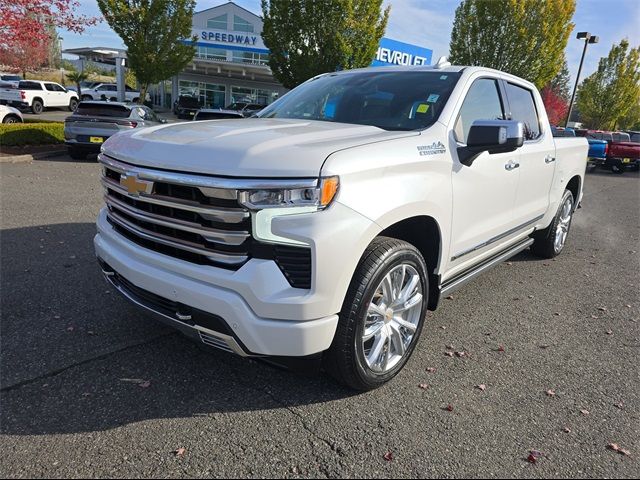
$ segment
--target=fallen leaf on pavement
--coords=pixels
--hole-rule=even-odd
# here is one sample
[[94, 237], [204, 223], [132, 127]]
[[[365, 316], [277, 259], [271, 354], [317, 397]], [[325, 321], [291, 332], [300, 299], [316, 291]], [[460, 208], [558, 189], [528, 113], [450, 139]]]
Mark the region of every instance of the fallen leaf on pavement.
[[446, 348], [448, 350], [454, 350], [454, 346], [452, 345], [447, 345]]
[[455, 352], [455, 355], [458, 357], [462, 357], [466, 355], [466, 352], [462, 351], [458, 351], [460, 352]]
[[530, 463], [535, 464], [539, 458], [543, 457], [545, 455], [541, 452], [536, 450], [531, 450], [527, 459]]
[[588, 410], [584, 409], [583, 409], [579, 411], [581, 412], [580, 413], [586, 416], [587, 415], [591, 414], [590, 413]]
[[430, 387], [429, 386], [428, 384], [421, 383], [423, 384], [419, 384], [419, 388], [425, 390], [426, 390]]
[[446, 410], [450, 412], [452, 412], [454, 408], [451, 404], [448, 404], [446, 408], [445, 406], [445, 410]]
[[384, 460], [388, 461], [389, 462], [393, 460], [393, 453], [390, 451], [388, 451], [384, 456]]
[[428, 367], [427, 369], [426, 367], [426, 371], [430, 373], [434, 373], [436, 372], [436, 368], [432, 367]]
[[607, 307], [603, 306], [597, 308], [599, 309], [597, 310], [602, 311], [607, 311]]
[[614, 405], [617, 407], [617, 408], [622, 410], [624, 407], [624, 406], [623, 402], [620, 402]]
[[453, 295], [450, 295], [445, 298], [448, 300], [452, 300], [454, 299]]
[[551, 397], [554, 396], [555, 396], [555, 391], [551, 389], [550, 389], [546, 391], [546, 395]]
[[628, 456], [631, 454], [629, 450], [622, 448], [616, 444], [615, 443], [611, 443], [606, 447], [608, 448], [623, 455]]
[[501, 352], [505, 352], [505, 350], [504, 346], [500, 345], [496, 351]]
[[447, 356], [452, 357], [454, 356], [454, 352], [450, 351], [446, 351], [445, 354]]
[[179, 457], [181, 457], [186, 453], [186, 449], [181, 447], [174, 451], [175, 455]]
[[146, 388], [150, 387], [151, 383], [150, 381], [145, 381], [138, 384], [138, 386], [142, 388]]
[[571, 433], [571, 429], [568, 427], [564, 427], [564, 432], [569, 433]]
[[480, 389], [478, 390], [485, 391], [486, 389], [486, 385], [484, 384], [478, 384], [480, 385], [476, 385], [475, 388]]
[[606, 334], [608, 335], [612, 335], [613, 331], [612, 333], [612, 330], [607, 330]]
[[74, 331], [74, 327], [72, 326], [68, 326], [70, 327], [67, 327], [66, 331], [70, 332]]

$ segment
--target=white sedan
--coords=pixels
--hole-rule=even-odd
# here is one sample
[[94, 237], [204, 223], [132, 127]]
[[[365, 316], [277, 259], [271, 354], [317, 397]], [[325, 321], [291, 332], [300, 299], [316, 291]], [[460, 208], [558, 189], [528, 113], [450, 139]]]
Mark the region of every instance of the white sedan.
[[21, 113], [18, 109], [4, 105], [0, 105], [0, 122], [4, 124], [19, 123], [23, 123], [23, 117]]

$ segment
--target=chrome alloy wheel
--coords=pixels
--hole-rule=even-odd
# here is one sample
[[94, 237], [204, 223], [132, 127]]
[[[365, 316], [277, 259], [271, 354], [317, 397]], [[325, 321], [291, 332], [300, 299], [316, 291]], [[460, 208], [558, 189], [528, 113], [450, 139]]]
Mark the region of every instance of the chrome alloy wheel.
[[559, 253], [564, 246], [568, 233], [571, 221], [573, 210], [573, 200], [572, 196], [568, 196], [562, 207], [556, 229], [554, 243], [554, 247], [555, 253]]
[[362, 347], [367, 365], [374, 372], [380, 374], [389, 371], [402, 359], [411, 343], [420, 321], [422, 313], [423, 297], [423, 288], [420, 276], [415, 268], [409, 264], [401, 264], [389, 271], [375, 290], [367, 311], [362, 338]]

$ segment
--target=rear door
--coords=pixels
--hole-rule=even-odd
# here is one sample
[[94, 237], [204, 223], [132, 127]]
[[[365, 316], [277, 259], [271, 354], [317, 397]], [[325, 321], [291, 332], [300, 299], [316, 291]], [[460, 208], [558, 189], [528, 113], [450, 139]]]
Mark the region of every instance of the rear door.
[[541, 219], [546, 212], [550, 202], [549, 198], [555, 171], [556, 160], [555, 155], [555, 144], [547, 118], [538, 93], [524, 84], [519, 84], [507, 79], [504, 84], [508, 100], [509, 114], [510, 119], [522, 122], [524, 126], [525, 140], [523, 147], [518, 149], [520, 174], [514, 210], [517, 225], [534, 224]]

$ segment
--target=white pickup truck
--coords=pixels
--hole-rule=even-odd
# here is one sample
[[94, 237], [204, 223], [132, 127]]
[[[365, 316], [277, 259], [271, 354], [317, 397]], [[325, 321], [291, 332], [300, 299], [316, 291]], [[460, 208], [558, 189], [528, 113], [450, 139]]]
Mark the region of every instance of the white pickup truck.
[[45, 108], [58, 107], [68, 108], [71, 112], [75, 110], [79, 102], [78, 97], [76, 92], [69, 90], [59, 84], [54, 82], [31, 80], [21, 80], [16, 88], [0, 87], [0, 103], [6, 105], [12, 106], [21, 110], [31, 109], [34, 114], [41, 114]]
[[[104, 100], [117, 101], [117, 84], [113, 83], [99, 83], [88, 89], [82, 89], [82, 94], [81, 96], [82, 100]], [[138, 102], [141, 93], [125, 84], [125, 101], [129, 101], [134, 103]], [[150, 95], [146, 94], [146, 101], [150, 100]]]
[[539, 93], [530, 82], [487, 68], [454, 66], [441, 62], [437, 66], [373, 68], [320, 75], [302, 84], [259, 113], [257, 118], [182, 123], [123, 133], [106, 140], [101, 155], [106, 205], [99, 214], [94, 245], [106, 279], [130, 300], [199, 342], [244, 356], [322, 358], [327, 371], [349, 387], [366, 391], [389, 381], [404, 366], [416, 346], [429, 309], [434, 310], [442, 298], [491, 267], [529, 247], [534, 255], [550, 259], [564, 249], [574, 212], [581, 202], [588, 146], [584, 138], [554, 138]]

